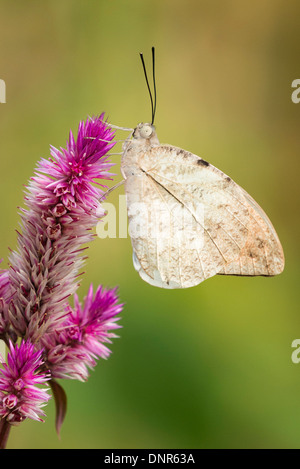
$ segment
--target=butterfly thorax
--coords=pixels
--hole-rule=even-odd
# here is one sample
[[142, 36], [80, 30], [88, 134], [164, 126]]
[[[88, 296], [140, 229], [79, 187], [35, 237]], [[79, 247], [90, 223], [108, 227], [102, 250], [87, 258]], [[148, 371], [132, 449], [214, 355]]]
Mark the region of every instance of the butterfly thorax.
[[126, 141], [123, 146], [123, 151], [121, 163], [121, 170], [124, 177], [126, 178], [131, 175], [137, 175], [138, 163], [139, 158], [141, 154], [146, 152], [150, 150], [150, 148], [159, 145], [159, 141], [156, 133], [155, 128], [152, 124], [148, 123], [140, 123], [134, 130], [133, 134], [131, 139]]

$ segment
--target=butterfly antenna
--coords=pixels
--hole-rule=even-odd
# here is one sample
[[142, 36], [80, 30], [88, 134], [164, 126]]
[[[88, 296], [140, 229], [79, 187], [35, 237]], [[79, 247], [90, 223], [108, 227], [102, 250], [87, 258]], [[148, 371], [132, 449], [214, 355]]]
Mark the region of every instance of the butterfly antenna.
[[150, 97], [151, 102], [152, 116], [152, 120], [151, 124], [153, 124], [154, 118], [154, 110], [153, 99], [149, 83], [147, 75], [146, 68], [144, 60], [143, 55], [144, 54], [140, 53], [140, 57], [142, 62], [144, 73], [147, 85]]
[[156, 103], [157, 99], [156, 90], [155, 70], [155, 49], [156, 48], [152, 47], [152, 61], [153, 77], [154, 95], [154, 104], [152, 120], [152, 125], [154, 122], [155, 115], [156, 109]]

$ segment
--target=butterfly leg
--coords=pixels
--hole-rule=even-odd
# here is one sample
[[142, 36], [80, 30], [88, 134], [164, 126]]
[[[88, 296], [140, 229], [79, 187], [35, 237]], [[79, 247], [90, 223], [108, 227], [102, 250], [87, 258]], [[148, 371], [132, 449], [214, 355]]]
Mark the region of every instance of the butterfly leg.
[[85, 137], [83, 138], [93, 140], [98, 139], [96, 140], [108, 143], [117, 143], [126, 141], [128, 139], [113, 140], [109, 140], [101, 139], [97, 137]]
[[108, 189], [101, 197], [99, 201], [101, 202], [104, 198], [105, 200], [107, 196], [114, 190], [119, 187], [123, 184], [124, 184], [125, 180], [124, 178], [123, 180], [122, 180], [115, 185]]
[[128, 131], [128, 132], [132, 132], [135, 130], [131, 128], [122, 127], [114, 125], [107, 123], [106, 124], [107, 126], [113, 128], [117, 130]]

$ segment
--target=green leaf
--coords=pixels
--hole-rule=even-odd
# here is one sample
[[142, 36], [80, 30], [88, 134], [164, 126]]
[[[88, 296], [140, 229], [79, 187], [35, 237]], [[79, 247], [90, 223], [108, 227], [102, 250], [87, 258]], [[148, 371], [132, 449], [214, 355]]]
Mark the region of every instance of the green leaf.
[[66, 414], [67, 408], [67, 397], [65, 392], [61, 385], [56, 381], [54, 379], [50, 379], [50, 384], [55, 401], [56, 409], [56, 416], [55, 425], [58, 436], [60, 439], [60, 431]]

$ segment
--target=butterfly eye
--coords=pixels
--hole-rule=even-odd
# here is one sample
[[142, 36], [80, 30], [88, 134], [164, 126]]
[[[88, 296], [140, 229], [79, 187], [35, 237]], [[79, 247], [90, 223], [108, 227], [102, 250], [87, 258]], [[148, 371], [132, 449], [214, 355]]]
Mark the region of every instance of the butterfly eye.
[[149, 138], [151, 135], [153, 131], [150, 125], [147, 125], [143, 126], [140, 130], [140, 136], [143, 138]]

